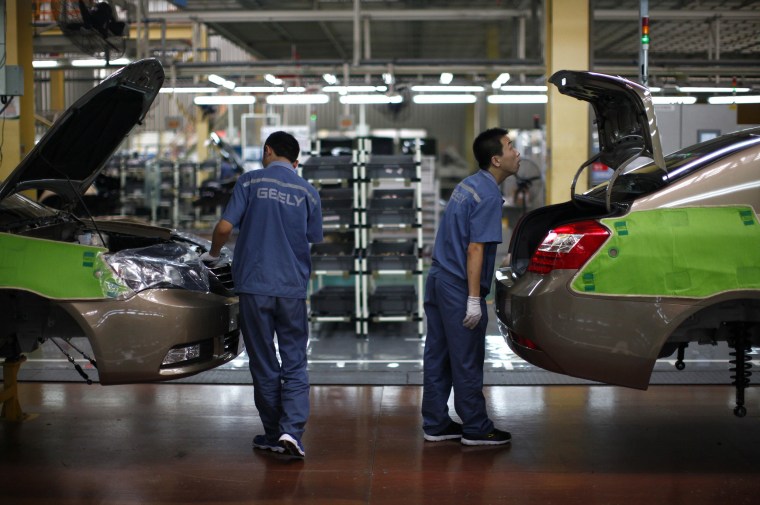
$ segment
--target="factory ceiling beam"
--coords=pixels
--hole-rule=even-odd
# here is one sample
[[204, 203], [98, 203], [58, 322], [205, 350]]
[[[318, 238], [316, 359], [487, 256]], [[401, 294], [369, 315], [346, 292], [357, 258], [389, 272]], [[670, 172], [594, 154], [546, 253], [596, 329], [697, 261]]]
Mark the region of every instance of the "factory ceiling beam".
[[[760, 11], [736, 10], [723, 10], [719, 11], [709, 10], [649, 10], [649, 16], [650, 20], [664, 21], [667, 20], [712, 19], [755, 20], [760, 19]], [[640, 15], [638, 10], [628, 9], [629, 10], [599, 9], [593, 11], [593, 16], [594, 20], [605, 21], [617, 21], [634, 20], [639, 19]]]
[[[295, 22], [352, 22], [356, 18], [353, 10], [334, 10], [296, 10], [276, 11], [231, 10], [217, 11], [212, 10], [196, 11], [181, 11], [161, 13], [160, 17], [168, 22], [185, 22], [196, 21], [206, 23]], [[475, 21], [491, 21], [530, 16], [530, 10], [508, 9], [437, 9], [433, 10], [417, 9], [391, 9], [387, 10], [361, 10], [360, 17], [377, 21], [462, 21], [466, 20]]]

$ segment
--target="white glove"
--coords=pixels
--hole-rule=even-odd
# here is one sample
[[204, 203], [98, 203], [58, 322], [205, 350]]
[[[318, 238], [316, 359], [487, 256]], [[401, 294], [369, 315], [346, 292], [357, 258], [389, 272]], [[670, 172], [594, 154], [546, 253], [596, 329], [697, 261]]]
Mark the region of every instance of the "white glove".
[[467, 303], [466, 314], [462, 324], [469, 329], [474, 329], [478, 324], [482, 316], [481, 309], [480, 298], [476, 297], [468, 296]]
[[220, 257], [221, 256], [212, 256], [209, 252], [205, 252], [200, 256], [200, 260], [205, 264], [209, 266], [213, 266], [219, 261]]

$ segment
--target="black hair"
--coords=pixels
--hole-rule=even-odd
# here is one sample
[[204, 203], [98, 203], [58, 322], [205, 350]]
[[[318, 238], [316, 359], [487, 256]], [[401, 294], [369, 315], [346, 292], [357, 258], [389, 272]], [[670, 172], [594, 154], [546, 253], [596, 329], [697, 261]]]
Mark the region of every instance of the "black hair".
[[295, 162], [298, 158], [300, 154], [300, 146], [297, 140], [289, 133], [282, 131], [276, 131], [269, 135], [265, 142], [265, 146], [269, 146], [274, 152], [276, 156], [284, 157], [291, 162]]
[[503, 152], [503, 146], [500, 140], [508, 134], [507, 130], [500, 128], [491, 128], [480, 133], [473, 142], [473, 153], [480, 169], [489, 170], [491, 158], [496, 155], [500, 156]]

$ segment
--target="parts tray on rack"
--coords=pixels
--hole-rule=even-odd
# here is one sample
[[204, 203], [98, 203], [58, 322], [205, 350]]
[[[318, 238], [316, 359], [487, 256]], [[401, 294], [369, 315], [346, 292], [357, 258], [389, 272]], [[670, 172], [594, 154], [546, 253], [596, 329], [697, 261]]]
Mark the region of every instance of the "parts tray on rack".
[[416, 210], [414, 207], [414, 189], [387, 189], [385, 190], [377, 189], [372, 192], [367, 211], [367, 220], [370, 225], [385, 225], [389, 224], [398, 225], [410, 225], [414, 224], [416, 217]]
[[329, 188], [323, 187], [319, 191], [321, 201], [323, 224], [329, 226], [348, 226], [352, 225], [354, 220], [353, 209], [353, 189], [349, 188]]
[[302, 166], [302, 175], [305, 179], [318, 181], [321, 180], [334, 180], [338, 179], [349, 180], [353, 178], [353, 170], [354, 166], [352, 156], [311, 156]]
[[373, 239], [368, 249], [367, 262], [367, 270], [371, 272], [384, 270], [397, 271], [401, 270], [415, 272], [417, 265], [417, 248], [415, 239]]
[[374, 291], [369, 295], [369, 310], [371, 316], [383, 316], [404, 315], [413, 313], [417, 311], [417, 294], [414, 285], [382, 285], [376, 287]]
[[416, 164], [413, 156], [405, 155], [370, 155], [366, 164], [366, 174], [368, 178], [375, 179], [386, 178], [407, 179], [412, 180], [416, 178]]
[[355, 300], [356, 291], [354, 286], [324, 286], [316, 292], [312, 294], [310, 299], [311, 311], [311, 316], [355, 316], [356, 306]]
[[313, 271], [339, 271], [352, 272], [354, 268], [355, 255], [354, 254], [354, 244], [351, 242], [324, 242], [311, 245], [311, 258]]

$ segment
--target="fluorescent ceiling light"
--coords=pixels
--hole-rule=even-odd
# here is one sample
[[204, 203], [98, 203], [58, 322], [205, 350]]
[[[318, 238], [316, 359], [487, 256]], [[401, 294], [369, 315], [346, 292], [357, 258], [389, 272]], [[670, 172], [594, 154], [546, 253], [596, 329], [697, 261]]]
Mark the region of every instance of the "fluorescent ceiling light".
[[473, 86], [459, 86], [423, 85], [412, 86], [412, 91], [419, 92], [479, 92], [484, 91], [484, 87], [475, 85]]
[[127, 65], [131, 61], [127, 58], [121, 58], [108, 62], [104, 59], [77, 59], [71, 61], [71, 65], [77, 67], [105, 67], [107, 64], [113, 66], [118, 66]]
[[437, 94], [435, 95], [417, 95], [413, 96], [414, 103], [421, 104], [440, 104], [473, 103], [477, 101], [477, 97], [475, 95], [467, 94]]
[[307, 90], [306, 89], [305, 87], [296, 86], [292, 86], [285, 89], [289, 93], [303, 93]]
[[676, 104], [687, 105], [694, 104], [698, 98], [693, 97], [657, 96], [652, 96], [652, 103], [656, 105], [671, 104]]
[[222, 85], [227, 82], [227, 80], [215, 74], [212, 74], [208, 75], [208, 81], [221, 86]]
[[663, 89], [660, 87], [650, 87], [648, 88], [650, 92], [659, 92]]
[[236, 92], [247, 93], [275, 93], [284, 92], [286, 88], [279, 86], [240, 86], [235, 89]]
[[713, 104], [739, 104], [760, 103], [760, 95], [751, 95], [749, 96], [746, 95], [742, 96], [732, 96], [708, 97], [708, 103]]
[[33, 63], [33, 68], [54, 68], [58, 66], [59, 65], [58, 61], [54, 60], [35, 60], [31, 63]]
[[329, 85], [333, 85], [337, 83], [337, 78], [334, 74], [325, 73], [324, 75], [323, 73], [323, 78]]
[[503, 91], [514, 92], [545, 92], [548, 90], [548, 86], [544, 85], [508, 85], [506, 86], [502, 86], [499, 88]]
[[741, 88], [725, 87], [677, 87], [678, 91], [683, 92], [694, 92], [717, 93], [747, 92], [751, 89], [745, 87]]
[[272, 74], [266, 74], [264, 77], [267, 81], [275, 85], [279, 85], [282, 84], [282, 80], [278, 78], [277, 78]]
[[358, 85], [351, 85], [347, 86], [324, 86], [321, 91], [328, 92], [336, 92], [342, 94], [349, 92], [360, 92], [364, 93], [379, 92], [384, 92], [388, 90], [386, 86]]
[[340, 97], [339, 99], [342, 104], [378, 104], [401, 103], [404, 99], [399, 95], [388, 96], [379, 94], [373, 95], [365, 95], [355, 94], [353, 95], [345, 95]]
[[446, 85], [450, 84], [452, 82], [453, 78], [453, 74], [448, 72], [443, 72], [445, 73], [441, 73], [439, 80], [441, 84]]
[[208, 76], [208, 80], [213, 83], [224, 87], [228, 89], [235, 89], [236, 85], [233, 81], [226, 80], [222, 77], [215, 74], [211, 74]]
[[395, 81], [393, 74], [389, 73], [383, 73], [382, 76], [383, 80], [386, 85], [390, 85], [394, 83]]
[[159, 90], [160, 93], [214, 93], [218, 92], [218, 88], [212, 87], [178, 87], [174, 88], [170, 87], [164, 87]]
[[256, 99], [253, 95], [224, 95], [222, 96], [201, 96], [195, 97], [194, 102], [197, 105], [242, 105], [255, 103]]
[[329, 99], [328, 95], [322, 94], [294, 94], [292, 95], [271, 95], [266, 98], [267, 104], [278, 105], [303, 104], [321, 104], [328, 103]]
[[488, 103], [495, 104], [533, 104], [548, 103], [548, 95], [532, 95], [489, 95], [487, 98]]
[[499, 88], [504, 84], [509, 81], [510, 77], [511, 77], [509, 73], [502, 73], [493, 81], [492, 86], [495, 90]]

